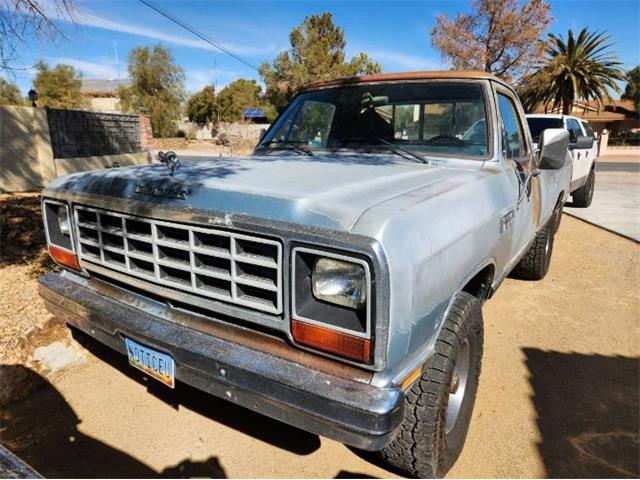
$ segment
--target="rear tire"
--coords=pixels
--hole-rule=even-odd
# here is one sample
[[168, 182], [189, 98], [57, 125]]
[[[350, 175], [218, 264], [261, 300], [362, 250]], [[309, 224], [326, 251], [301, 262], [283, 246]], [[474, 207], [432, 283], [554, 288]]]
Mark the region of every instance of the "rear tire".
[[386, 464], [408, 476], [423, 478], [443, 477], [456, 461], [462, 450], [468, 430], [477, 390], [483, 346], [483, 325], [480, 299], [462, 291], [456, 298], [435, 344], [435, 352], [425, 364], [421, 378], [406, 392], [404, 417], [396, 438], [378, 454]]
[[561, 215], [561, 211], [555, 211], [552, 218], [547, 223], [537, 234], [532, 245], [512, 271], [510, 275], [515, 278], [526, 280], [542, 280], [548, 272], [553, 251], [555, 231], [559, 226], [557, 217]]
[[596, 169], [592, 168], [589, 173], [586, 184], [572, 193], [572, 203], [574, 207], [582, 208], [586, 208], [590, 206], [592, 202], [595, 186], [595, 170]]

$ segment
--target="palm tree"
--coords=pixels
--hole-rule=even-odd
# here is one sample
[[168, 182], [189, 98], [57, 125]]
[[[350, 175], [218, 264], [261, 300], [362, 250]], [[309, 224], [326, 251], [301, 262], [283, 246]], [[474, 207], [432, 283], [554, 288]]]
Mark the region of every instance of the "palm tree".
[[554, 107], [561, 106], [563, 114], [570, 114], [575, 100], [579, 98], [586, 100], [595, 100], [602, 104], [604, 100], [612, 100], [610, 90], [621, 92], [615, 80], [625, 80], [624, 72], [619, 68], [622, 64], [614, 54], [610, 52], [611, 43], [607, 43], [611, 35], [597, 31], [590, 33], [584, 27], [576, 39], [570, 29], [566, 43], [563, 37], [550, 34], [546, 48], [546, 64], [529, 78], [530, 85], [534, 85], [536, 99], [547, 107], [550, 103]]

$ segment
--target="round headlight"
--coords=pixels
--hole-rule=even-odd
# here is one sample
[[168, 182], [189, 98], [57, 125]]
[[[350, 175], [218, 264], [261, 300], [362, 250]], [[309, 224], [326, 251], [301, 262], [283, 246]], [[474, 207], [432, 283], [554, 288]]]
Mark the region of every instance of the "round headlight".
[[70, 236], [71, 232], [71, 225], [67, 207], [61, 204], [58, 208], [57, 216], [59, 229], [63, 235]]
[[315, 263], [312, 274], [312, 284], [313, 294], [317, 299], [354, 309], [358, 309], [364, 307], [366, 300], [367, 279], [364, 267], [358, 264], [337, 260], [330, 258], [320, 258]]

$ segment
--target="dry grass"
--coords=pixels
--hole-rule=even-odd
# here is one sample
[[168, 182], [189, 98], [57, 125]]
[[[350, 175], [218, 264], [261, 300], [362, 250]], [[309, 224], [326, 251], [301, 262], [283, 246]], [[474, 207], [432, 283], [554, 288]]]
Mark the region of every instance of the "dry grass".
[[10, 265], [21, 265], [29, 267], [29, 274], [33, 279], [56, 267], [49, 257], [46, 248], [46, 240], [42, 220], [40, 192], [30, 192], [28, 193], [0, 194], [0, 268]]

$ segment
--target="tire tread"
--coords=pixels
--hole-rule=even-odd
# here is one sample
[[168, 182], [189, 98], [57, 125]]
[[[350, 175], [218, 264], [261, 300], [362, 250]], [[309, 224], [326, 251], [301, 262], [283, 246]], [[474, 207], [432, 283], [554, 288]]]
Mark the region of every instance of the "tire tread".
[[[382, 460], [393, 468], [408, 476], [423, 478], [442, 477], [457, 458], [445, 459], [444, 429], [445, 425], [444, 415], [448, 399], [448, 390], [454, 366], [455, 354], [463, 339], [470, 334], [478, 335], [479, 341], [477, 368], [472, 374], [478, 379], [482, 354], [482, 339], [483, 331], [480, 299], [462, 291], [455, 299], [439, 336], [435, 343], [435, 351], [426, 364], [419, 380], [415, 382], [406, 394], [405, 413], [398, 436], [384, 449], [378, 453]], [[471, 394], [475, 396], [475, 390]]]

